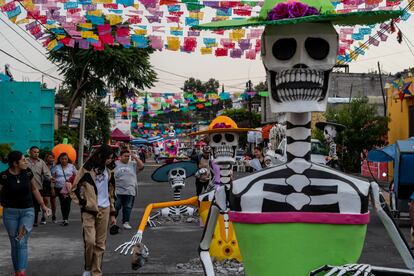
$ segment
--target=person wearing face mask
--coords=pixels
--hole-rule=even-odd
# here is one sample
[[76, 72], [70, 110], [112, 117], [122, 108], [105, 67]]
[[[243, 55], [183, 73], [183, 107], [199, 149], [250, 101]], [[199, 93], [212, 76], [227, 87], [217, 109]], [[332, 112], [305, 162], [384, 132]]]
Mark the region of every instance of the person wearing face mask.
[[96, 150], [79, 171], [71, 190], [70, 195], [73, 201], [79, 205], [81, 209], [81, 214], [84, 244], [84, 269], [83, 276], [102, 276], [102, 262], [103, 256], [106, 246], [106, 239], [109, 226], [116, 225], [115, 192], [114, 161], [114, 155], [110, 146], [106, 145], [102, 145], [99, 149]]
[[8, 169], [0, 173], [0, 200], [1, 204], [4, 208], [3, 213], [3, 221], [9, 237], [11, 246], [11, 256], [15, 272], [15, 276], [24, 276], [28, 262], [28, 240], [33, 226], [35, 213], [34, 208], [34, 200], [38, 203], [42, 211], [49, 217], [51, 211], [47, 208], [37, 187], [32, 170], [28, 168], [28, 164], [22, 153], [18, 151], [13, 151], [8, 154]]

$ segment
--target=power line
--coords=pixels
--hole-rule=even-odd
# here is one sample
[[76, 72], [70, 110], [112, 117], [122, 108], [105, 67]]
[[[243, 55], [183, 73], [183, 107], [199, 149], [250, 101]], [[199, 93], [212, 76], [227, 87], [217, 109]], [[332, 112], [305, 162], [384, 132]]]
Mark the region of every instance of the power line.
[[7, 25], [11, 30], [17, 34], [31, 46], [38, 52], [46, 58], [48, 57], [41, 51], [30, 42], [18, 32], [13, 28], [4, 20], [0, 17], [0, 21], [1, 21]]
[[20, 51], [20, 50], [12, 44], [8, 38], [1, 32], [0, 33], [0, 34], [6, 41], [7, 42], [11, 45], [11, 47], [15, 49], [25, 60], [33, 66], [36, 66], [21, 52]]
[[55, 77], [39, 69], [28, 64], [5, 51], [1, 49], [0, 48], [0, 52], [2, 52], [8, 56], [27, 66], [32, 69], [37, 71], [45, 75], [45, 76], [49, 76], [49, 77], [60, 81], [64, 81], [62, 79]]

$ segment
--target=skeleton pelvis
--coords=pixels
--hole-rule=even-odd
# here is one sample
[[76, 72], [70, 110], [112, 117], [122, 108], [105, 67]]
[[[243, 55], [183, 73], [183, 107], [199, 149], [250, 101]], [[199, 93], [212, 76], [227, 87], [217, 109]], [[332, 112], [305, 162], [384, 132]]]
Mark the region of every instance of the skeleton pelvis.
[[299, 223], [279, 223], [257, 224], [237, 223], [233, 223], [235, 228], [243, 257], [246, 275], [272, 276], [277, 275], [300, 276], [309, 275], [310, 271], [327, 264], [340, 265], [357, 262], [359, 258], [363, 248], [366, 231], [366, 225], [346, 225]]
[[[225, 259], [236, 259], [240, 262], [242, 260], [239, 249], [233, 226], [231, 222], [229, 222], [228, 238], [226, 239], [224, 219], [224, 215], [219, 215], [217, 223], [212, 240], [210, 246], [210, 250], [209, 250], [211, 257], [217, 260], [221, 261]], [[205, 225], [210, 207], [211, 202], [207, 201], [202, 201], [199, 208], [200, 216], [204, 225]]]

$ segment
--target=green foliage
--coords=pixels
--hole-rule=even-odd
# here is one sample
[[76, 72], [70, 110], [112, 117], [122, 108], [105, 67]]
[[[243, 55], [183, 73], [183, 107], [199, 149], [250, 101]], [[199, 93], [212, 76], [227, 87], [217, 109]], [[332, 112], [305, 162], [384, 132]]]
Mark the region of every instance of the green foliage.
[[68, 122], [74, 109], [78, 105], [79, 99], [85, 96], [96, 95], [108, 88], [110, 88], [121, 92], [120, 99], [130, 96], [133, 87], [141, 90], [152, 87], [156, 79], [156, 74], [152, 67], [149, 60], [149, 56], [154, 50], [150, 48], [143, 49], [132, 47], [127, 49], [121, 46], [106, 46], [103, 51], [86, 50], [77, 48], [64, 47], [58, 51], [52, 51], [48, 53], [48, 57], [53, 63], [58, 64], [58, 70], [60, 74], [64, 76], [64, 84], [67, 88], [71, 96], [70, 100]]
[[190, 93], [195, 93], [200, 92], [202, 93], [213, 92], [217, 93], [220, 86], [219, 81], [215, 80], [216, 79], [211, 78], [206, 82], [203, 83], [200, 79], [190, 78], [184, 82], [184, 87], [181, 89], [185, 92]]
[[111, 112], [110, 108], [103, 103], [99, 101], [87, 105], [85, 116], [85, 138], [90, 141], [91, 145], [97, 144], [101, 144], [105, 143], [109, 140], [110, 136], [110, 116]]
[[70, 104], [71, 94], [69, 90], [67, 89], [59, 89], [55, 95], [55, 103], [57, 104], [61, 104], [66, 107], [68, 107]]
[[[222, 115], [227, 116], [234, 120], [237, 123], [238, 127], [250, 127], [249, 124], [249, 119], [251, 115], [252, 124], [252, 128], [260, 127], [261, 125], [261, 115], [253, 111], [250, 114], [247, 109], [241, 108], [243, 109], [226, 109], [222, 114]], [[241, 133], [239, 136], [239, 145], [244, 148], [247, 144], [247, 133]]]
[[6, 158], [8, 154], [12, 151], [12, 148], [10, 144], [0, 144], [0, 161], [1, 161], [5, 158]]
[[364, 149], [369, 150], [376, 146], [381, 146], [386, 143], [385, 136], [388, 130], [388, 118], [377, 115], [376, 106], [368, 104], [368, 97], [363, 97], [361, 98], [354, 98], [350, 104], [341, 106], [335, 109], [328, 109], [326, 116], [327, 121], [333, 121], [345, 125], [346, 129], [338, 135], [336, 139], [337, 143], [343, 145], [345, 151], [344, 153], [343, 164], [346, 171], [355, 172], [360, 172], [361, 157], [360, 156]]
[[77, 128], [69, 128], [68, 126], [62, 125], [59, 129], [55, 130], [54, 135], [55, 145], [58, 144], [62, 143], [64, 138], [68, 138], [68, 143], [72, 145], [75, 148], [77, 148], [79, 144], [79, 129]]

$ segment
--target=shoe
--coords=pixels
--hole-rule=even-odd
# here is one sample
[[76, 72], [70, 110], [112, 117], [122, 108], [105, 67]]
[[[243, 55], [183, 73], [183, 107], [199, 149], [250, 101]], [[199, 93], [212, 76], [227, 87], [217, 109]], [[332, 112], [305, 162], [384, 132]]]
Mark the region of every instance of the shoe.
[[39, 224], [35, 223], [34, 222], [33, 227], [38, 227], [38, 225]]
[[46, 222], [45, 218], [41, 218], [41, 220], [40, 224], [45, 225], [46, 223]]
[[131, 225], [128, 223], [130, 222], [126, 222], [123, 224], [123, 228], [125, 229], [129, 229], [127, 230], [132, 229]]
[[61, 224], [63, 226], [68, 226], [68, 220], [64, 220]]
[[83, 276], [91, 276], [91, 272], [89, 271], [84, 271], [82, 275]]
[[52, 219], [52, 223], [56, 223], [55, 224], [57, 223], [56, 216], [53, 216]]

